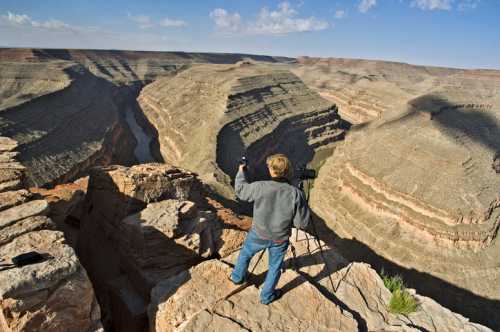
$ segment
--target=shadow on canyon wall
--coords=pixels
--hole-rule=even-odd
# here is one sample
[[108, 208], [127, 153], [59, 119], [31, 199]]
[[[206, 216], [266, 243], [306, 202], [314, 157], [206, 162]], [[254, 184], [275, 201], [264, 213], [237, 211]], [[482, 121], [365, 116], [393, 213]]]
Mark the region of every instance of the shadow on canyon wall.
[[[28, 166], [27, 181], [30, 186], [50, 187], [87, 175], [90, 168], [97, 165], [118, 164], [128, 166], [138, 163], [134, 153], [138, 141], [126, 120], [127, 111], [131, 110], [138, 124], [151, 139], [148, 147], [155, 161], [163, 162], [160, 150], [157, 131], [142, 113], [137, 98], [143, 86], [140, 81], [134, 84], [117, 86], [105, 79], [94, 75], [82, 66], [76, 65], [63, 70], [72, 81], [68, 87], [46, 95], [41, 96], [17, 106], [4, 110], [0, 116], [0, 135], [11, 137], [19, 142], [19, 161]], [[99, 150], [90, 152], [87, 146], [100, 145]], [[46, 161], [53, 158], [57, 161]], [[82, 153], [86, 156], [82, 160]]]
[[[277, 153], [282, 153], [288, 156], [295, 169], [308, 164], [314, 159], [315, 151], [319, 144], [324, 145], [343, 139], [343, 135], [327, 137], [322, 142], [310, 145], [311, 135], [320, 135], [320, 133], [307, 133], [306, 129], [338, 120], [338, 129], [347, 130], [352, 125], [339, 117], [335, 107], [327, 110], [296, 115], [280, 121], [279, 125], [270, 132], [246, 147], [241, 137], [242, 128], [251, 117], [255, 116], [255, 113], [226, 124], [220, 131], [217, 137], [217, 145], [216, 162], [220, 169], [234, 181], [240, 158], [245, 155], [249, 162], [249, 177], [252, 181], [269, 179], [266, 163], [266, 158], [270, 155]], [[267, 112], [263, 109], [262, 113]]]
[[486, 104], [455, 104], [440, 96], [432, 95], [425, 95], [409, 101], [410, 110], [402, 116], [384, 123], [382, 126], [409, 120], [417, 116], [425, 116], [429, 121], [434, 121], [442, 128], [444, 133], [449, 136], [456, 139], [470, 140], [479, 144], [491, 151], [495, 157], [500, 153], [500, 129], [499, 120], [487, 111], [494, 106]]
[[351, 239], [341, 238], [327, 225], [325, 221], [318, 216], [314, 214], [313, 219], [317, 228], [319, 238], [329, 244], [339, 249], [341, 254], [350, 261], [359, 261], [368, 263], [380, 273], [383, 268], [390, 275], [400, 274], [405, 281], [408, 287], [417, 289], [418, 294], [430, 297], [449, 309], [466, 317], [472, 321], [489, 327], [495, 330], [500, 330], [500, 300], [489, 299], [475, 294], [468, 290], [459, 287], [439, 278], [427, 273], [403, 267], [380, 255], [366, 244], [359, 241], [355, 238]]
[[[80, 223], [80, 233], [76, 248], [76, 252], [91, 281], [102, 311], [102, 321], [106, 331], [122, 331], [139, 332], [148, 331], [148, 322], [147, 307], [150, 302], [151, 290], [159, 281], [178, 274], [205, 260], [195, 255], [192, 251], [177, 243], [155, 228], [148, 225], [142, 229], [146, 241], [153, 242], [155, 251], [144, 252], [146, 246], [142, 243], [141, 236], [135, 236], [120, 226], [123, 219], [144, 209], [148, 204], [143, 200], [124, 194], [108, 173], [98, 171], [95, 176], [92, 170], [84, 209], [85, 213]], [[182, 281], [172, 287], [171, 293], [164, 295], [164, 301], [189, 279], [189, 272]], [[169, 192], [154, 201], [158, 201], [175, 198], [175, 192]], [[187, 198], [196, 201], [200, 200], [199, 195], [195, 191]], [[162, 276], [158, 281], [158, 271], [162, 271]]]

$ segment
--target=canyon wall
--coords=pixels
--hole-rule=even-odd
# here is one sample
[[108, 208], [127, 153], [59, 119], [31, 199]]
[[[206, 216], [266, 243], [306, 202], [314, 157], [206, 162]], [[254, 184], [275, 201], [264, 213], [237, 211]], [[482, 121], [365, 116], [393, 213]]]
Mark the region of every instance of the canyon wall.
[[238, 161], [243, 155], [247, 155], [250, 161], [251, 168], [262, 176], [266, 172], [262, 168], [264, 159], [270, 154], [280, 152], [288, 154], [296, 165], [309, 163], [313, 158], [315, 151], [327, 147], [333, 142], [342, 138], [349, 124], [339, 117], [335, 106], [310, 90], [292, 73], [262, 64], [244, 62], [234, 65], [198, 65], [180, 73], [174, 77], [160, 79], [149, 85], [141, 92], [139, 103], [147, 118], [156, 128], [159, 134], [160, 150], [165, 160], [194, 170], [199, 173], [201, 178], [217, 188], [227, 196], [231, 196], [231, 178], [235, 173]]
[[[66, 242], [62, 232], [56, 230], [56, 224], [47, 216], [50, 212], [48, 203], [25, 188], [23, 176], [24, 168], [15, 159], [16, 142], [5, 137], [0, 137], [0, 254], [2, 258], [0, 270], [0, 330], [5, 332], [16, 331], [66, 331], [70, 330], [91, 332], [96, 331], [103, 331], [100, 320], [100, 308], [97, 302], [92, 285], [84, 268], [80, 263], [74, 251]], [[35, 251], [42, 255], [42, 260], [32, 264], [21, 266], [12, 266], [12, 258]]]
[[[325, 238], [338, 244], [349, 259], [367, 261], [379, 267], [399, 271], [420, 291], [443, 304], [495, 329], [500, 326], [497, 313], [500, 308], [500, 294], [497, 285], [500, 281], [500, 270], [497, 259], [500, 249], [498, 234], [500, 223], [500, 179], [495, 165], [500, 147], [500, 76], [490, 72], [471, 71], [421, 67], [407, 72], [410, 76], [397, 75], [398, 82], [390, 76], [381, 74], [408, 65], [370, 62], [347, 63], [334, 59], [323, 63], [315, 61], [311, 64], [315, 69], [323, 68], [325, 73], [317, 79], [334, 82], [342, 64], [346, 73], [365, 72], [373, 74], [372, 80], [363, 83], [364, 96], [376, 95], [386, 109], [377, 116], [363, 119], [364, 123], [354, 127], [323, 166], [311, 195], [311, 205], [316, 213]], [[339, 90], [331, 89], [327, 92], [341, 98], [348, 87]], [[364, 116], [364, 112], [351, 108], [349, 117]], [[360, 97], [355, 103], [364, 102], [368, 98]], [[339, 112], [343, 115], [343, 107], [339, 103]], [[383, 90], [388, 84], [393, 85], [391, 89]], [[354, 83], [357, 89], [361, 88], [361, 83]], [[377, 110], [377, 103], [370, 108]], [[396, 92], [400, 95], [399, 99], [394, 97]]]
[[[82, 175], [93, 165], [107, 165], [114, 163], [130, 165], [138, 161], [134, 152], [137, 142], [127, 120], [127, 114], [132, 113], [142, 127], [155, 139], [154, 130], [143, 116], [135, 100], [143, 86], [160, 77], [170, 76], [187, 68], [194, 63], [232, 63], [248, 58], [260, 61], [277, 62], [291, 59], [239, 54], [224, 54], [165, 52], [144, 52], [34, 49], [1, 49], [0, 57], [0, 134], [14, 139], [19, 143], [20, 161], [26, 168], [27, 183], [31, 186], [48, 186], [64, 182]], [[157, 159], [159, 154], [153, 153]]]

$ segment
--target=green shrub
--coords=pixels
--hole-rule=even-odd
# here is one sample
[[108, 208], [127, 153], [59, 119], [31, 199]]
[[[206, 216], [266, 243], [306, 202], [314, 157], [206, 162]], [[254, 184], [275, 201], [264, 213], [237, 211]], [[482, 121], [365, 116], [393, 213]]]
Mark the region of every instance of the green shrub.
[[405, 289], [401, 290], [397, 290], [393, 292], [389, 305], [390, 312], [397, 314], [401, 314], [406, 315], [416, 311], [418, 307], [417, 300], [407, 291]]
[[381, 272], [381, 276], [385, 286], [392, 294], [392, 296], [389, 305], [389, 309], [391, 313], [398, 314], [402, 314], [406, 315], [416, 311], [418, 308], [418, 303], [416, 299], [407, 291], [406, 291], [404, 282], [401, 276], [398, 275], [392, 276], [387, 275], [383, 269]]
[[384, 273], [383, 272], [382, 277], [383, 281], [386, 288], [393, 293], [397, 290], [403, 290], [405, 287], [403, 279], [399, 275], [393, 276], [389, 276]]

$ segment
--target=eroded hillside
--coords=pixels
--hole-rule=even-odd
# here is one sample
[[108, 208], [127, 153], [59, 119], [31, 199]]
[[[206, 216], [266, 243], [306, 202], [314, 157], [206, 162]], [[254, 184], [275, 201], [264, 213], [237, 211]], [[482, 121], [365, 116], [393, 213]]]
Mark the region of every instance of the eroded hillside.
[[[500, 307], [498, 255], [500, 251], [498, 236], [500, 221], [500, 176], [495, 166], [500, 148], [500, 75], [493, 71], [471, 71], [421, 67], [365, 61], [350, 62], [333, 59], [301, 65], [297, 70], [304, 73], [308, 65], [315, 71], [324, 70], [312, 84], [333, 100], [339, 101], [340, 113], [365, 123], [354, 128], [322, 168], [312, 193], [312, 206], [326, 226], [325, 237], [336, 238], [352, 259], [363, 259], [379, 266], [392, 267], [403, 272], [418, 287], [448, 306], [494, 327], [500, 325], [496, 313]], [[367, 76], [361, 80], [345, 82], [337, 80], [337, 76], [358, 75], [361, 71]], [[342, 100], [349, 89], [357, 91], [350, 100]], [[370, 116], [360, 105], [372, 110], [381, 109], [376, 115]], [[321, 87], [317, 82], [326, 82]]]
[[230, 182], [236, 171], [239, 158], [244, 155], [248, 157], [257, 177], [265, 172], [262, 168], [267, 155], [279, 152], [288, 154], [295, 164], [306, 164], [312, 160], [316, 150], [326, 148], [331, 143], [342, 138], [349, 124], [339, 117], [335, 106], [306, 87], [301, 80], [290, 72], [277, 67], [261, 64], [239, 63], [235, 65], [203, 65], [195, 66], [171, 78], [160, 79], [145, 88], [139, 98], [139, 103], [149, 121], [155, 126], [159, 134], [160, 150], [165, 160], [192, 169], [200, 174], [202, 178], [230, 195]]
[[155, 133], [142, 115], [136, 101], [137, 96], [143, 86], [160, 77], [169, 76], [187, 68], [194, 63], [231, 63], [248, 58], [270, 62], [287, 61], [291, 59], [234, 54], [185, 53], [72, 50], [22, 49], [1, 49], [0, 57], [0, 134], [15, 139], [19, 144], [20, 160], [27, 168], [26, 174], [30, 186], [42, 186], [60, 183], [84, 174], [89, 167], [96, 165], [107, 165], [112, 163], [131, 164], [137, 162], [137, 154], [133, 152], [140, 137], [134, 137], [135, 131], [139, 130], [136, 122], [154, 138]]
[[[219, 291], [228, 287], [221, 279], [234, 258], [244, 236], [244, 229], [220, 223], [219, 212], [183, 192], [195, 182], [197, 188], [210, 186], [227, 198], [234, 197], [231, 184], [240, 156], [247, 155], [255, 179], [264, 175], [264, 160], [270, 153], [283, 152], [290, 156], [295, 165], [322, 166], [310, 198], [322, 239], [331, 252], [340, 252], [351, 261], [361, 261], [401, 274], [417, 291], [478, 322], [498, 330], [500, 326], [499, 256], [500, 196], [500, 74], [496, 71], [477, 71], [427, 67], [377, 61], [303, 58], [292, 64], [290, 59], [229, 54], [56, 50], [0, 50], [0, 134], [15, 139], [16, 152], [6, 151], [0, 190], [16, 190], [25, 186], [48, 186], [84, 175], [92, 166], [116, 164], [129, 165], [150, 160], [165, 161], [190, 171], [168, 165], [98, 168], [92, 173], [84, 207], [69, 218], [63, 210], [60, 223], [76, 225], [75, 245], [97, 293], [106, 326], [125, 326], [140, 330], [147, 325], [172, 328], [234, 327], [238, 318], [239, 326], [255, 330], [256, 316], [242, 314], [247, 308], [238, 295], [232, 307], [210, 296], [186, 318], [181, 315], [196, 295], [199, 282]], [[307, 274], [288, 271], [285, 281], [301, 280], [302, 286], [291, 290], [284, 300], [294, 303], [310, 295], [325, 320], [317, 327], [336, 328], [325, 318], [336, 317], [349, 329], [375, 329], [398, 328], [428, 330], [477, 330], [465, 319], [420, 296], [425, 309], [434, 308], [438, 313], [419, 312], [413, 317], [389, 316], [386, 307], [390, 297], [374, 270], [358, 265], [352, 281], [356, 287], [333, 294], [327, 289], [322, 262], [317, 270], [305, 267]], [[281, 323], [294, 315], [285, 306], [277, 304], [266, 327], [286, 329]], [[343, 258], [331, 257], [336, 270], [328, 272], [340, 281], [349, 270]], [[305, 311], [294, 327], [304, 329], [317, 310]], [[209, 281], [203, 271], [205, 266], [218, 273]], [[178, 297], [169, 297], [176, 282], [180, 283]], [[248, 288], [244, 293], [255, 300], [256, 289]], [[217, 257], [224, 258], [195, 266], [203, 260]], [[15, 154], [24, 167], [10, 160]], [[375, 282], [372, 288], [359, 287]], [[263, 309], [257, 315], [271, 314]]]

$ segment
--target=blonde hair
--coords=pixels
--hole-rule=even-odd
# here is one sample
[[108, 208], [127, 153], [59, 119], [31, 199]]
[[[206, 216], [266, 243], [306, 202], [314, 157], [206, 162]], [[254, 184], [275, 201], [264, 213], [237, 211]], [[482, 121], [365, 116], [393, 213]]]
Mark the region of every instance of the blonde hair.
[[275, 154], [270, 156], [266, 159], [266, 163], [270, 171], [272, 170], [276, 177], [288, 177], [292, 176], [292, 165], [289, 159], [283, 154]]

